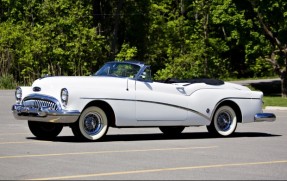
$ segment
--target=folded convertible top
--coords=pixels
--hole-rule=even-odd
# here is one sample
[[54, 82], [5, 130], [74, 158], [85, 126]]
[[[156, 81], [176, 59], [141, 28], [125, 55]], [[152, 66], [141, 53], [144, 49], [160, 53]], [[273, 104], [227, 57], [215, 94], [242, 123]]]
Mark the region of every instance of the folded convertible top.
[[169, 78], [165, 80], [164, 83], [188, 83], [189, 86], [189, 84], [200, 83], [204, 83], [210, 85], [223, 85], [224, 83], [224, 81], [218, 79], [204, 78], [189, 79], [179, 80], [175, 78]]

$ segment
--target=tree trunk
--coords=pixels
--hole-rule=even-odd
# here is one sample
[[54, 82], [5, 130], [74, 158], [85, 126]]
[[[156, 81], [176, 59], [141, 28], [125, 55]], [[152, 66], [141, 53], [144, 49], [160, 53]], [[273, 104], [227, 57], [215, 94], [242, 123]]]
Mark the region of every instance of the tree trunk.
[[101, 4], [101, 0], [94, 0], [92, 6], [93, 4], [93, 19], [94, 27], [97, 27], [97, 34], [100, 35], [101, 35], [101, 30], [102, 32], [101, 27], [102, 29], [101, 24], [102, 19]]
[[114, 20], [114, 26], [113, 37], [111, 47], [111, 58], [114, 59], [117, 52], [118, 46], [118, 34], [120, 19], [120, 14], [123, 4], [123, 0], [119, 0], [117, 4], [117, 7]]
[[[209, 16], [210, 8], [210, 4], [209, 0], [206, 1], [205, 0], [203, 5], [204, 9], [204, 20], [203, 24], [204, 38], [204, 46], [207, 48], [208, 47], [209, 35]], [[204, 76], [208, 77], [208, 59], [207, 54], [209, 53], [208, 50], [206, 50], [204, 57]]]
[[281, 88], [282, 92], [282, 97], [287, 98], [287, 77], [286, 76], [282, 79], [281, 80], [281, 86], [282, 84]]
[[286, 64], [285, 69], [286, 70], [282, 71], [281, 78], [281, 96], [285, 98], [287, 98], [287, 72], [286, 74], [287, 70], [287, 58], [285, 55], [285, 60]]
[[[264, 22], [263, 17], [260, 12], [256, 11], [253, 11], [256, 13], [258, 20], [265, 35], [265, 36], [270, 42], [274, 47], [274, 49], [270, 57], [269, 62], [271, 62], [274, 68], [275, 73], [280, 76], [281, 82], [281, 96], [283, 97], [287, 97], [287, 77], [286, 73], [287, 69], [287, 46], [286, 44], [282, 44], [276, 35], [274, 35], [270, 27]], [[276, 52], [277, 53], [283, 53], [284, 58], [285, 62], [284, 60], [283, 70], [280, 66], [278, 62], [275, 57]], [[250, 1], [251, 4], [254, 10], [256, 7], [253, 2]]]
[[277, 63], [275, 56], [276, 58], [276, 53], [280, 52], [280, 51], [277, 50], [273, 51], [269, 58], [265, 59], [268, 61], [273, 65], [274, 72], [280, 77], [281, 81], [281, 96], [283, 97], [287, 97], [287, 73], [286, 75], [287, 67], [287, 55], [285, 52], [285, 70], [282, 70], [278, 62]]

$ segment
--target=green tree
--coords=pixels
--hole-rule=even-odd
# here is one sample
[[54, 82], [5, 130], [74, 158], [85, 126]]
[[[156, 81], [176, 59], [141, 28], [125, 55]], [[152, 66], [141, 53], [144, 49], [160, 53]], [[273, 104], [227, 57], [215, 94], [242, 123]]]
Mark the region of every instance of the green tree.
[[[13, 57], [13, 65], [9, 71], [13, 73], [17, 79], [25, 84], [30, 83], [37, 78], [44, 74], [61, 75], [87, 75], [94, 71], [99, 66], [98, 61], [107, 58], [101, 53], [105, 46], [105, 42], [102, 36], [98, 35], [92, 21], [92, 4], [88, 1], [71, 1], [67, 0], [39, 1], [35, 0], [31, 1], [7, 1], [0, 2], [3, 6], [2, 13], [4, 16], [1, 20], [1, 31], [3, 35], [0, 41], [4, 41], [9, 43], [1, 43], [1, 54], [9, 52], [10, 57]], [[11, 27], [7, 29], [7, 23], [10, 22]], [[19, 72], [16, 76], [14, 72]]]
[[[172, 20], [167, 20], [167, 24], [173, 25], [173, 29], [168, 30], [173, 33], [166, 38], [171, 42], [169, 45], [173, 46], [172, 51], [168, 50], [168, 57], [170, 61], [166, 63], [166, 68], [159, 71], [156, 76], [157, 78], [162, 79], [169, 75], [181, 78], [206, 77], [222, 78], [234, 75], [236, 70], [229, 69], [233, 62], [232, 61], [232, 57], [228, 56], [232, 50], [232, 46], [237, 46], [238, 42], [236, 41], [238, 33], [237, 28], [241, 25], [238, 16], [241, 17], [232, 1], [228, 0], [222, 1], [216, 1], [202, 0], [198, 1], [180, 1], [180, 3], [175, 9], [179, 10], [178, 16]], [[171, 55], [169, 52], [174, 52]]]
[[[110, 1], [106, 0], [51, 0], [47, 1], [39, 0], [0, 0], [0, 75], [12, 75], [23, 84], [27, 84], [44, 74], [61, 75], [87, 75], [93, 72], [106, 61], [113, 60], [120, 60], [135, 59], [151, 64], [156, 79], [165, 79], [169, 77], [174, 77], [183, 79], [198, 77], [227, 78], [256, 77], [272, 75], [272, 64], [278, 75], [282, 78], [283, 92], [286, 86], [285, 76], [286, 71], [286, 3], [282, 0], [277, 1], [249, 0], [177, 0], [173, 1], [167, 0], [145, 0], [141, 1], [129, 0]], [[273, 64], [266, 63], [266, 55], [268, 60]]]
[[125, 44], [126, 44], [137, 49], [137, 53], [134, 58], [142, 61], [145, 60], [146, 50], [147, 34], [149, 26], [149, 19], [148, 12], [150, 4], [150, 0], [140, 0], [142, 1], [128, 0], [110, 1], [104, 0], [96, 0], [92, 2], [93, 6], [93, 18], [94, 26], [97, 27], [97, 33], [105, 37], [109, 52], [107, 52], [108, 59], [114, 60], [118, 54], [123, 51], [120, 49], [126, 49]]
[[282, 0], [270, 1], [266, 1], [260, 0], [256, 1], [252, 0], [249, 0], [252, 8], [255, 14], [257, 22], [261, 28], [266, 40], [269, 44], [270, 48], [268, 54], [261, 55], [268, 61], [272, 64], [276, 74], [281, 78], [281, 87], [282, 97], [287, 97], [287, 72], [286, 74], [287, 68], [287, 36], [286, 38], [287, 30], [287, 2]]

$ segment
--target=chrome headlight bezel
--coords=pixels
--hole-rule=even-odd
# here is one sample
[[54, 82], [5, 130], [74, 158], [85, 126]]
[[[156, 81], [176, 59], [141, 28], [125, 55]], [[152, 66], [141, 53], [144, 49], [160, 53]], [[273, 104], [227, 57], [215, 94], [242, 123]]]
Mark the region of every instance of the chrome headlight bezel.
[[15, 91], [15, 98], [17, 103], [20, 103], [22, 99], [22, 91], [21, 87], [17, 87]]
[[65, 106], [69, 103], [68, 102], [69, 94], [67, 89], [66, 88], [62, 88], [61, 90], [61, 94], [60, 95], [61, 101], [64, 107]]

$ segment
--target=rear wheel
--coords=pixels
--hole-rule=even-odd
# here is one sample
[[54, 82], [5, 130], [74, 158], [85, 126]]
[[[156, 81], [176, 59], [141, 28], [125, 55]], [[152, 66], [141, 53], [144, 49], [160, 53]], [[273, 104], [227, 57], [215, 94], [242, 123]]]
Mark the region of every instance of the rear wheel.
[[237, 126], [237, 116], [235, 111], [229, 106], [225, 105], [218, 108], [215, 113], [213, 119], [211, 123], [207, 128], [210, 133], [217, 136], [228, 136], [232, 135], [235, 131]]
[[32, 121], [28, 121], [28, 125], [30, 130], [35, 137], [42, 139], [52, 139], [58, 136], [62, 130], [64, 125], [56, 123], [40, 122]]
[[108, 122], [106, 114], [101, 108], [95, 106], [91, 106], [91, 107], [86, 108], [82, 113], [78, 121], [72, 125], [72, 131], [75, 136], [81, 139], [85, 139], [94, 141], [100, 139], [105, 136], [108, 130]]
[[167, 135], [168, 136], [175, 136], [179, 135], [183, 131], [185, 127], [183, 126], [163, 126], [159, 127], [159, 128], [163, 134]]

